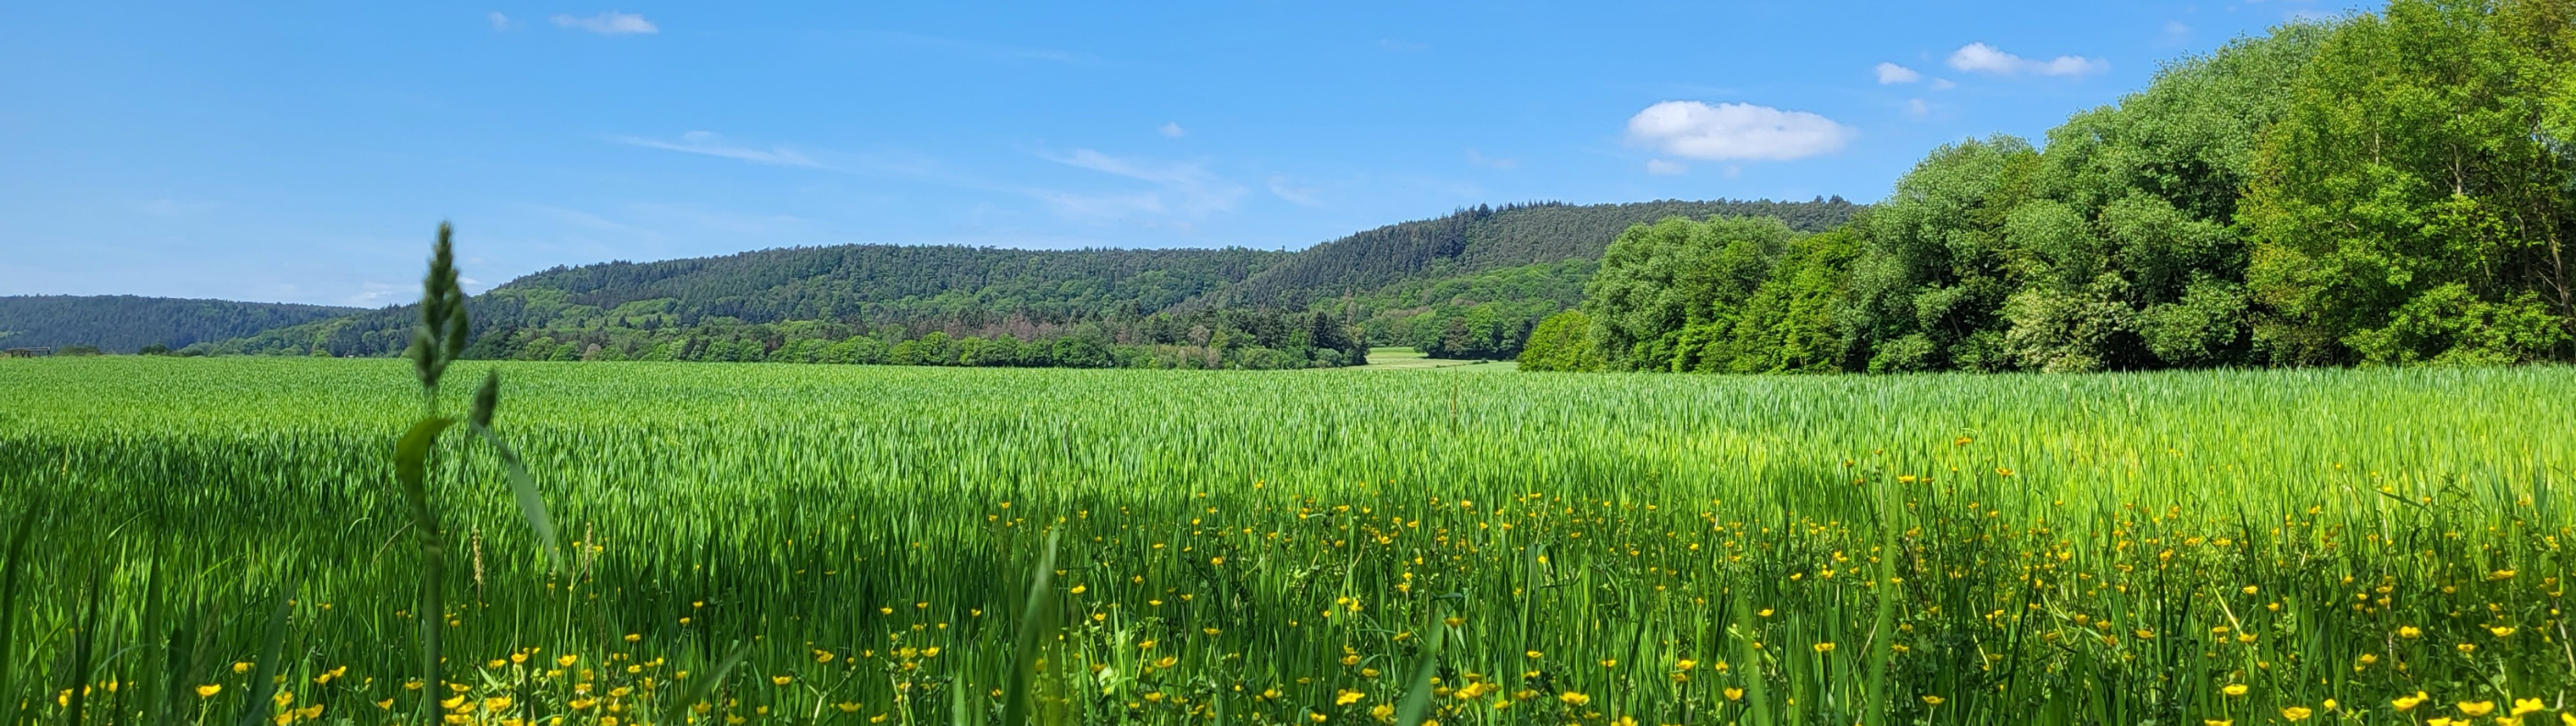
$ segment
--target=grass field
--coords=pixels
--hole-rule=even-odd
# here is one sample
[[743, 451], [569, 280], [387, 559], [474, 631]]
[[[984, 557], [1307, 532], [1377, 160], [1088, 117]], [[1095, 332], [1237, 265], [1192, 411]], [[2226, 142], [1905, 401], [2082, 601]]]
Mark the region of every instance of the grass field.
[[[1413, 706], [1442, 724], [1949, 724], [2564, 723], [2576, 667], [2564, 618], [2576, 369], [2215, 372], [2138, 375], [1771, 378], [927, 369], [707, 364], [499, 364], [506, 384], [495, 427], [534, 471], [569, 561], [552, 570], [482, 443], [442, 447], [428, 470], [449, 534], [445, 613], [416, 613], [422, 568], [390, 460], [421, 402], [401, 360], [107, 358], [0, 361], [0, 516], [13, 528], [39, 499], [47, 504], [0, 588], [0, 689], [20, 723], [419, 723], [433, 701], [457, 724], [995, 723], [1023, 668], [1042, 722], [1383, 724]], [[439, 681], [418, 673], [422, 614], [447, 642]], [[1057, 616], [1027, 616], [1040, 574]], [[1053, 569], [1038, 567], [1050, 532], [1063, 538]], [[467, 361], [451, 377], [470, 381], [491, 364]]]

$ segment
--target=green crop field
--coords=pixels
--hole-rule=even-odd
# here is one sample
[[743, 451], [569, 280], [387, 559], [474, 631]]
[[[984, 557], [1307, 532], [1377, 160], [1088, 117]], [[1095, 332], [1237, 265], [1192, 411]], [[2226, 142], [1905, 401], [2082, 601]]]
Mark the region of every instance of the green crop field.
[[[419, 612], [425, 560], [394, 465], [396, 442], [422, 410], [410, 363], [396, 360], [111, 358], [0, 360], [0, 538], [24, 531], [0, 581], [0, 690], [9, 724], [326, 724], [993, 723], [1032, 710], [1040, 722], [1380, 724], [1413, 714], [1445, 724], [2559, 724], [2576, 675], [2563, 608], [2576, 450], [2576, 370], [2559, 368], [1783, 378], [930, 369], [744, 364], [458, 362], [450, 381], [475, 381], [496, 364], [504, 383], [493, 430], [524, 459], [552, 516], [560, 565], [532, 533], [489, 443], [456, 435], [431, 454], [425, 481], [444, 521], [443, 612]], [[436, 679], [421, 673], [423, 619], [445, 642]], [[450, 384], [445, 408], [464, 411], [471, 386]]]

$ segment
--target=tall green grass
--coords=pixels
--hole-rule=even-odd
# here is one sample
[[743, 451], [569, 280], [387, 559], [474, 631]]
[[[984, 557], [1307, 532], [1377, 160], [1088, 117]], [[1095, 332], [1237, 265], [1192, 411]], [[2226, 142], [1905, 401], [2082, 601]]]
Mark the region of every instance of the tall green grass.
[[[1744, 378], [970, 370], [683, 364], [512, 364], [498, 441], [517, 450], [569, 547], [552, 569], [497, 456], [431, 456], [426, 473], [448, 532], [444, 612], [416, 613], [422, 572], [395, 477], [394, 444], [420, 411], [419, 389], [399, 361], [108, 358], [0, 362], [0, 518], [15, 524], [41, 498], [0, 645], [6, 696], [26, 722], [64, 723], [75, 684], [88, 684], [85, 723], [406, 722], [437, 701], [453, 723], [664, 722], [994, 723], [1041, 716], [1082, 723], [1383, 723], [1418, 708], [1441, 723], [2180, 723], [2557, 721], [2576, 672], [2563, 617], [2575, 372], [2567, 369], [2221, 372], [2063, 377]], [[445, 685], [418, 682], [422, 625], [442, 633]], [[1056, 624], [1029, 628], [1033, 584], [1062, 608]]]

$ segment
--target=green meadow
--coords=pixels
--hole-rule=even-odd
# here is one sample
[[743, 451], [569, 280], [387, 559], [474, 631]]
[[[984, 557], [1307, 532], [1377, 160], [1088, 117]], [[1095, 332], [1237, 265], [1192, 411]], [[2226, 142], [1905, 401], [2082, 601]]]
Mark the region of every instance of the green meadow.
[[[9, 562], [0, 680], [18, 723], [417, 723], [435, 713], [450, 723], [993, 723], [1015, 714], [1079, 723], [1389, 723], [1410, 712], [1443, 723], [2393, 723], [2554, 721], [2576, 677], [2563, 615], [2576, 371], [2557, 367], [1988, 376], [1780, 377], [1008, 370], [745, 364], [457, 362], [451, 381], [497, 369], [505, 385], [491, 429], [524, 461], [553, 520], [559, 565], [532, 533], [488, 444], [460, 437], [429, 455], [427, 480], [448, 534], [444, 613], [418, 613], [423, 567], [394, 467], [395, 445], [420, 408], [406, 360], [102, 357], [0, 361], [0, 514], [21, 542]], [[437, 678], [420, 672], [422, 617], [444, 635]]]

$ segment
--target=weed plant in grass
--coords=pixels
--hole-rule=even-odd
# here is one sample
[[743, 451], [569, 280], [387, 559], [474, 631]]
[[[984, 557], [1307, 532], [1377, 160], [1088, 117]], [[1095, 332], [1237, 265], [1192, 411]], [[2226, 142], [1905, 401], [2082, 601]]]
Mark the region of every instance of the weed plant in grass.
[[[687, 364], [507, 364], [498, 431], [533, 472], [563, 537], [564, 566], [551, 569], [493, 457], [435, 455], [429, 463], [449, 542], [444, 612], [416, 613], [421, 574], [393, 464], [395, 442], [422, 407], [405, 361], [112, 358], [0, 361], [0, 520], [31, 523], [0, 637], [0, 683], [10, 724], [414, 723], [434, 700], [452, 724], [995, 723], [1024, 712], [1043, 722], [1380, 724], [1410, 712], [1447, 724], [2099, 724], [2420, 723], [2566, 726], [2576, 669], [2564, 617], [2576, 372], [2566, 369], [2221, 372], [2090, 376], [1765, 378], [970, 370]], [[418, 679], [422, 617], [443, 621], [443, 683]], [[1022, 666], [1033, 666], [1034, 712], [1003, 703]], [[1039, 574], [1060, 618], [1031, 620], [1029, 589]], [[493, 364], [467, 361], [450, 373], [479, 380]], [[1038, 567], [1050, 534], [1062, 537], [1052, 568]]]

